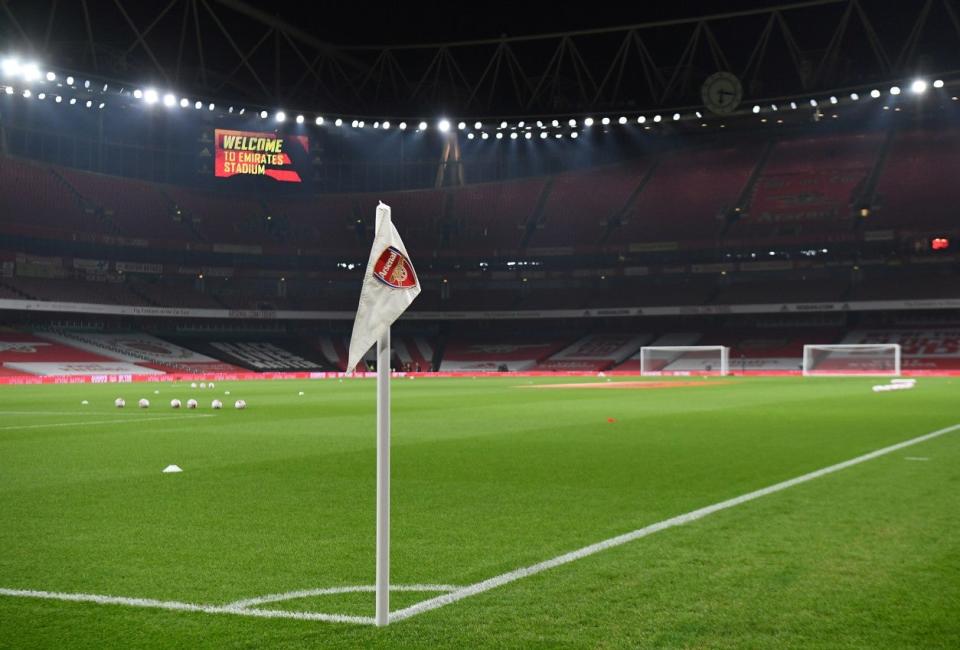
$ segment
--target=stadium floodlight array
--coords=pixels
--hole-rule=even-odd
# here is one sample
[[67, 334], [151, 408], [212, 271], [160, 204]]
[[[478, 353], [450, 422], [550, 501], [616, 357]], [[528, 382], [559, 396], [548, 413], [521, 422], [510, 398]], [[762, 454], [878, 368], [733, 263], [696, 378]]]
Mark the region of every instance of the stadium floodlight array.
[[687, 374], [706, 375], [715, 374], [721, 376], [729, 375], [729, 348], [725, 346], [643, 346], [640, 351], [641, 375], [647, 376], [654, 375]]
[[841, 344], [827, 345], [809, 344], [804, 346], [802, 371], [804, 376], [899, 376], [901, 372], [901, 348], [899, 344], [887, 343], [889, 344]]
[[[79, 80], [71, 75], [45, 70], [38, 61], [21, 61], [16, 54], [0, 55], [0, 93], [18, 94], [27, 99], [36, 96], [42, 100], [46, 95], [35, 92], [43, 87], [82, 94], [98, 94], [97, 100], [81, 101], [82, 106], [105, 108], [107, 97], [138, 100], [149, 108], [160, 103], [163, 107], [215, 111], [219, 104], [208, 99], [185, 96], [171, 90], [162, 91], [156, 88], [134, 86], [115, 80]], [[536, 122], [539, 138], [524, 134], [523, 140], [546, 140], [551, 133], [556, 139], [577, 139], [578, 120], [576, 116], [566, 121], [567, 127], [553, 115], [535, 115], [517, 120], [500, 120], [500, 130], [531, 130], [527, 123]], [[781, 107], [798, 108], [798, 101], [815, 109], [828, 102], [832, 105], [852, 103], [860, 99], [860, 92], [866, 93], [870, 86], [843, 89], [845, 96], [830, 95], [821, 99], [799, 96], [787, 104], [779, 97], [760, 100], [750, 108], [747, 104], [738, 112], [760, 114], [779, 111]], [[457, 121], [451, 116], [429, 118], [407, 118], [420, 125], [415, 134], [433, 130], [446, 135], [456, 130], [473, 133], [472, 140], [489, 138], [481, 122], [475, 123], [472, 132], [467, 121]], [[607, 133], [634, 123], [649, 129], [648, 116], [611, 114], [597, 117], [581, 115], [582, 125], [588, 128], [597, 123], [605, 127], [596, 131]], [[894, 99], [907, 87], [915, 98], [927, 94], [928, 88], [943, 89], [947, 83], [942, 79], [912, 78], [890, 86], [887, 91]], [[343, 116], [334, 118], [335, 126], [342, 126], [345, 122], [358, 129], [364, 128], [365, 120], [379, 130], [389, 128], [389, 116]], [[249, 108], [251, 115], [266, 119], [271, 116], [280, 124], [286, 120], [288, 112], [282, 109], [268, 109], [261, 107], [240, 107], [237, 116], [243, 116]], [[673, 122], [703, 120], [701, 111], [670, 112]], [[296, 115], [297, 124], [306, 124], [305, 111], [291, 111], [289, 115]], [[868, 95], [875, 100], [883, 95], [879, 89], [871, 88]], [[221, 114], [234, 114], [235, 106], [221, 106]], [[661, 114], [650, 115], [653, 124], [666, 121]], [[312, 120], [317, 127], [323, 126], [327, 121], [319, 115]], [[510, 140], [519, 140], [519, 135], [510, 134]], [[119, 101], [119, 106], [125, 106], [127, 101]], [[497, 136], [496, 140], [504, 140], [504, 136]], [[782, 104], [769, 103], [774, 99]], [[71, 99], [70, 106], [78, 103]], [[27, 87], [36, 84], [39, 88]]]

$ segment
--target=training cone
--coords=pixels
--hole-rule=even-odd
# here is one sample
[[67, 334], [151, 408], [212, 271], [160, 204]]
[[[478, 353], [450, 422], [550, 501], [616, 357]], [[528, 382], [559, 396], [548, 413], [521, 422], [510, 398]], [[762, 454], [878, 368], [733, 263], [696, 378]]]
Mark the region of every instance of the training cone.
[[179, 473], [183, 471], [178, 465], [172, 464], [163, 469], [163, 473]]

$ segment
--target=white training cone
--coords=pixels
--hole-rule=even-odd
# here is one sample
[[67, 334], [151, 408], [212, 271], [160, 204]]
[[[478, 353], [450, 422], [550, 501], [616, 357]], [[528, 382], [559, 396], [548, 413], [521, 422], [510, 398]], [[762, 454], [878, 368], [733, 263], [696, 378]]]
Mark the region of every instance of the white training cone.
[[172, 464], [163, 469], [162, 473], [179, 473], [183, 471], [178, 465]]
[[88, 400], [84, 400], [80, 403], [83, 405], [87, 405], [89, 404]]
[[299, 391], [298, 395], [300, 396], [304, 396], [304, 392], [303, 391]]

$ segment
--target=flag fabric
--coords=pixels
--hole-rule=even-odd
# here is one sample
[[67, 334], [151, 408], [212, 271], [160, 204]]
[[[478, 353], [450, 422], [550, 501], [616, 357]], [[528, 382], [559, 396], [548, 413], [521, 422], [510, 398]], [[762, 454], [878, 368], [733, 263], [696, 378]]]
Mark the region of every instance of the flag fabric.
[[391, 208], [381, 202], [377, 208], [375, 236], [363, 281], [359, 303], [349, 348], [347, 371], [353, 371], [364, 355], [390, 327], [395, 320], [406, 310], [421, 290], [416, 274], [406, 249], [391, 219]]

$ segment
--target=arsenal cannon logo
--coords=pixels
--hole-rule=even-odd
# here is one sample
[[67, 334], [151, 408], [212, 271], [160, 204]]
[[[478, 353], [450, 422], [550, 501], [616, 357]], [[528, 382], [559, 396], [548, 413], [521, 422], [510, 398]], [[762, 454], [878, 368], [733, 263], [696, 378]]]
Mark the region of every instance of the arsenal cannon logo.
[[409, 260], [397, 248], [390, 246], [383, 251], [374, 265], [373, 272], [374, 277], [385, 284], [395, 288], [413, 288], [417, 286], [417, 279], [413, 268]]

